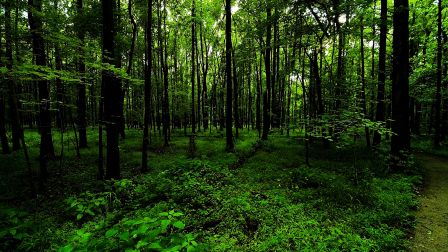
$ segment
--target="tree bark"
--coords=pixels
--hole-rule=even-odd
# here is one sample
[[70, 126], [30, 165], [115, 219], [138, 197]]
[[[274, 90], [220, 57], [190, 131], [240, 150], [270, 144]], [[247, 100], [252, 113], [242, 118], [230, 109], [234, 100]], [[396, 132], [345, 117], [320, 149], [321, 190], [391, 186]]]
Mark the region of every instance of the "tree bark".
[[[105, 179], [119, 179], [120, 175], [120, 160], [119, 143], [120, 117], [120, 101], [116, 98], [121, 96], [121, 83], [114, 75], [111, 71], [103, 70], [102, 75], [104, 102], [104, 124], [106, 125], [107, 139], [106, 175], [105, 173]], [[115, 0], [102, 0], [103, 20], [103, 35], [102, 33], [103, 46], [102, 51], [103, 57], [102, 62], [108, 64], [113, 65], [117, 64], [115, 46], [115, 27], [115, 17], [114, 13], [116, 7]]]
[[[85, 74], [86, 68], [84, 61], [84, 52], [83, 54], [84, 46], [84, 39], [85, 35], [84, 28], [82, 24], [78, 24], [78, 38], [81, 42], [80, 47], [80, 53], [78, 57], [78, 71], [81, 76], [81, 82], [77, 86], [78, 90], [77, 109], [77, 120], [79, 136], [79, 148], [87, 148], [87, 135], [86, 131], [87, 123], [86, 116], [87, 118], [86, 111], [86, 92], [85, 79], [83, 75]], [[83, 0], [77, 0], [77, 7], [78, 15], [83, 16]]]
[[442, 75], [442, 8], [442, 0], [438, 0], [438, 19], [437, 23], [438, 28], [437, 35], [437, 71], [436, 90], [435, 113], [435, 125], [434, 146], [436, 148], [440, 148], [441, 130], [441, 102]]
[[[380, 33], [379, 56], [378, 65], [379, 63], [378, 80], [377, 100], [376, 117], [376, 122], [385, 122], [385, 92], [386, 70], [386, 51], [387, 29], [388, 31], [387, 24], [387, 0], [381, 0], [381, 10]], [[381, 142], [381, 136], [378, 131], [375, 131], [373, 138], [373, 145], [379, 145]]]
[[271, 89], [271, 60], [270, 62], [271, 54], [271, 8], [270, 3], [266, 3], [268, 4], [267, 9], [267, 32], [266, 43], [265, 60], [266, 82], [266, 89], [263, 96], [264, 100], [263, 109], [263, 127], [262, 140], [267, 140], [270, 128], [271, 121], [270, 118], [271, 111], [270, 107], [271, 93], [270, 95]]
[[400, 157], [403, 151], [410, 151], [410, 145], [409, 112], [409, 28], [408, 24], [409, 14], [409, 7], [408, 0], [394, 0], [394, 17], [393, 62], [392, 95], [392, 130], [395, 134], [392, 136], [391, 147], [391, 153], [395, 156]]
[[144, 98], [144, 116], [143, 133], [142, 154], [142, 158], [141, 171], [145, 173], [148, 169], [148, 156], [149, 134], [149, 128], [150, 110], [152, 82], [151, 80], [152, 76], [152, 22], [152, 0], [148, 0], [147, 7], [146, 37], [147, 42], [146, 47], [146, 64], [145, 75]]
[[227, 91], [226, 112], [226, 152], [234, 152], [233, 130], [232, 119], [232, 70], [231, 72], [232, 66], [232, 48], [231, 31], [232, 33], [231, 24], [231, 0], [226, 0], [225, 10], [226, 22], [225, 40], [226, 44], [226, 87]]
[[[38, 86], [40, 106], [39, 107], [39, 128], [41, 136], [40, 149], [40, 158], [39, 156], [40, 163], [39, 178], [41, 183], [45, 182], [48, 176], [47, 167], [47, 161], [54, 156], [54, 150], [52, 138], [51, 127], [50, 100], [48, 85], [47, 81], [43, 79], [37, 81]], [[37, 66], [46, 66], [47, 59], [45, 53], [42, 24], [41, 16], [42, 8], [42, 0], [28, 0], [28, 18], [32, 40], [33, 53], [35, 60]]]

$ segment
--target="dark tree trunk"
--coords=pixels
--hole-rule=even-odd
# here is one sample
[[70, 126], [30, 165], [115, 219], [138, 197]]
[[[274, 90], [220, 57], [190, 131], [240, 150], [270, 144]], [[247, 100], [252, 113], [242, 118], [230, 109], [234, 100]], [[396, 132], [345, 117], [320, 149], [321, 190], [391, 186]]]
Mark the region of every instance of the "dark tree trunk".
[[193, 0], [192, 9], [192, 22], [191, 26], [192, 34], [191, 32], [192, 39], [191, 44], [192, 48], [191, 53], [191, 85], [192, 83], [191, 92], [191, 117], [192, 135], [196, 134], [196, 117], [195, 112], [196, 114], [195, 107], [195, 63], [196, 59], [195, 54], [195, 39], [196, 35], [195, 26], [195, 0]]
[[227, 152], [233, 152], [234, 150], [233, 130], [232, 121], [232, 70], [231, 72], [232, 66], [232, 48], [231, 31], [232, 33], [231, 24], [231, 0], [226, 0], [225, 10], [226, 22], [225, 40], [226, 42], [226, 87], [227, 91], [226, 110], [226, 148]]
[[[361, 96], [361, 100], [364, 117], [364, 118], [368, 118], [367, 106], [366, 95], [366, 90], [365, 69], [365, 60], [364, 55], [365, 57], [364, 44], [364, 32], [363, 17], [361, 17], [360, 45], [361, 57], [361, 81], [362, 85]], [[371, 144], [370, 141], [370, 132], [368, 127], [365, 127], [365, 131], [366, 143], [369, 148]]]
[[338, 38], [338, 50], [337, 73], [337, 77], [335, 89], [336, 101], [335, 109], [336, 107], [336, 112], [338, 112], [342, 105], [342, 103], [341, 98], [343, 94], [344, 84], [345, 83], [344, 76], [344, 36], [341, 27], [341, 23], [339, 22], [340, 12], [340, 0], [333, 0], [335, 10], [336, 10], [335, 20], [336, 26], [336, 31]]
[[[380, 33], [379, 56], [378, 65], [379, 63], [378, 80], [377, 100], [376, 117], [376, 122], [385, 122], [385, 92], [386, 70], [386, 51], [387, 29], [388, 31], [387, 24], [387, 0], [381, 0], [381, 10]], [[373, 145], [379, 145], [381, 142], [381, 135], [375, 130], [373, 138]]]
[[[12, 150], [15, 151], [20, 149], [20, 140], [22, 133], [22, 129], [20, 121], [20, 117], [18, 108], [18, 104], [16, 94], [16, 88], [15, 81], [12, 77], [7, 82], [9, 100], [10, 117], [12, 133]], [[13, 53], [12, 46], [11, 23], [11, 4], [9, 1], [5, 1], [5, 22], [6, 58], [7, 61], [6, 66], [8, 71], [12, 71], [13, 67]]]
[[262, 61], [263, 55], [262, 57], [262, 52], [260, 51], [259, 63], [257, 69], [256, 67], [257, 77], [257, 88], [256, 107], [256, 128], [259, 134], [259, 138], [261, 135], [261, 124], [262, 120], [261, 115], [261, 111], [262, 91]]
[[164, 39], [163, 37], [164, 42], [161, 42], [164, 44], [163, 47], [161, 54], [162, 59], [161, 59], [163, 70], [163, 84], [164, 82], [163, 91], [163, 100], [162, 105], [163, 113], [162, 117], [163, 129], [164, 142], [164, 146], [167, 147], [169, 146], [169, 133], [170, 115], [169, 111], [168, 80], [168, 74], [167, 55], [168, 57], [167, 50], [167, 40], [166, 17], [166, 0], [164, 2]]
[[239, 136], [239, 129], [241, 126], [239, 111], [239, 106], [240, 106], [238, 101], [239, 97], [239, 89], [237, 77], [237, 69], [234, 50], [232, 47], [232, 54], [233, 78], [233, 91], [234, 95], [233, 99], [234, 107], [234, 111], [235, 130], [235, 137], [238, 138]]
[[[106, 125], [107, 137], [107, 146], [106, 169], [105, 179], [118, 179], [120, 176], [120, 170], [119, 135], [121, 121], [120, 108], [120, 100], [116, 99], [121, 96], [121, 83], [114, 75], [111, 71], [103, 70], [102, 77], [102, 84], [104, 99], [104, 124]], [[114, 13], [116, 7], [115, 0], [102, 0], [103, 19], [103, 31], [102, 38], [103, 46], [102, 50], [103, 56], [103, 63], [107, 63], [113, 65], [117, 64], [115, 46], [115, 31], [114, 33], [115, 17]]]
[[436, 90], [435, 111], [435, 124], [434, 147], [436, 148], [440, 148], [441, 130], [441, 102], [442, 75], [442, 0], [438, 0], [438, 25], [437, 40], [438, 44], [437, 51], [437, 77]]
[[[83, 51], [85, 34], [83, 25], [78, 23], [78, 38], [81, 42], [80, 49], [80, 53], [78, 57], [78, 70], [81, 77], [81, 81], [78, 85], [77, 114], [77, 120], [79, 135], [79, 148], [87, 148], [87, 135], [86, 131], [87, 123], [86, 116], [87, 118], [86, 111], [86, 92], [85, 79], [83, 75], [85, 74], [86, 68], [84, 61], [84, 55]], [[77, 7], [78, 15], [82, 16], [83, 12], [83, 0], [77, 0]]]
[[9, 154], [10, 152], [10, 150], [8, 140], [6, 133], [5, 120], [5, 104], [2, 93], [1, 95], [0, 93], [0, 139], [2, 146], [2, 153], [5, 154]]
[[409, 28], [408, 24], [409, 14], [409, 9], [408, 0], [394, 0], [394, 16], [393, 63], [392, 96], [392, 130], [395, 134], [392, 136], [391, 149], [391, 153], [396, 156], [401, 156], [401, 151], [410, 151], [409, 107]]
[[[47, 180], [47, 163], [48, 159], [54, 157], [54, 149], [52, 140], [51, 127], [50, 100], [48, 85], [47, 81], [43, 79], [37, 81], [38, 86], [40, 106], [39, 107], [39, 130], [41, 135], [40, 150], [40, 158], [39, 156], [40, 164], [39, 176], [41, 184]], [[42, 0], [28, 0], [28, 19], [31, 32], [33, 48], [33, 53], [35, 60], [37, 66], [46, 66], [47, 59], [45, 54], [41, 15], [39, 14], [42, 10]]]
[[148, 157], [149, 135], [149, 122], [151, 114], [150, 111], [151, 95], [152, 83], [151, 79], [152, 75], [152, 28], [152, 0], [148, 0], [147, 11], [146, 36], [146, 62], [145, 75], [144, 98], [144, 116], [143, 133], [142, 154], [142, 158], [141, 171], [145, 173], [148, 169]]
[[265, 60], [266, 82], [266, 89], [263, 96], [264, 100], [263, 111], [263, 127], [262, 140], [267, 140], [270, 128], [271, 121], [270, 118], [271, 111], [270, 106], [271, 94], [270, 96], [271, 86], [271, 48], [271, 8], [268, 2], [267, 11], [267, 32], [266, 43]]
[[[208, 101], [207, 94], [207, 75], [209, 66], [208, 61], [208, 48], [206, 39], [204, 34], [203, 33], [203, 26], [201, 23], [200, 28], [201, 52], [202, 66], [202, 75], [203, 73], [202, 81], [203, 85], [202, 86], [202, 100], [203, 126], [204, 130], [208, 129], [209, 117], [209, 112], [207, 108], [206, 102]], [[205, 49], [205, 58], [204, 55], [204, 47]]]

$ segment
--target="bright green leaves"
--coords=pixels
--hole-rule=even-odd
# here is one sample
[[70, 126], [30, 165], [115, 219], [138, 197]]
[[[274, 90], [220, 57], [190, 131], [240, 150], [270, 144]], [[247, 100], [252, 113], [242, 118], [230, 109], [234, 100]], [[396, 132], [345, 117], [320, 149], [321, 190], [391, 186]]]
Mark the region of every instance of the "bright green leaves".
[[[114, 250], [118, 249], [128, 251], [150, 251], [154, 250], [161, 251], [193, 251], [198, 244], [192, 234], [185, 234], [179, 233], [185, 228], [186, 224], [178, 218], [184, 215], [182, 212], [178, 212], [174, 210], [159, 213], [157, 217], [147, 216], [145, 214], [131, 218], [125, 218], [110, 227], [100, 236], [96, 235], [90, 240], [91, 234], [80, 228], [70, 243], [60, 249], [59, 251], [85, 250], [89, 251], [94, 250]], [[105, 230], [100, 228], [98, 231]]]

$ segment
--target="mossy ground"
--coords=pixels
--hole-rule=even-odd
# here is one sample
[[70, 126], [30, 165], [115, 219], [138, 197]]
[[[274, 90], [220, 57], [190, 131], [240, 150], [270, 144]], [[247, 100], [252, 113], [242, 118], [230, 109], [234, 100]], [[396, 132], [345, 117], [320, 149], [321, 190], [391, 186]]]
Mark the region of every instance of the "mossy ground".
[[[242, 163], [234, 166], [239, 157], [249, 153], [256, 143], [257, 133], [244, 131], [236, 142], [236, 153], [225, 153], [225, 137], [217, 131], [198, 133], [196, 158], [190, 159], [187, 152], [189, 140], [181, 131], [173, 133], [170, 147], [164, 149], [158, 136], [153, 138], [149, 158], [151, 170], [146, 174], [140, 174], [141, 131], [129, 130], [126, 139], [120, 143], [123, 178], [128, 179], [130, 185], [120, 192], [96, 179], [97, 155], [97, 141], [90, 141], [89, 148], [81, 150], [81, 158], [76, 157], [73, 134], [66, 133], [64, 137], [64, 157], [50, 162], [50, 176], [45, 193], [34, 199], [27, 198], [27, 174], [21, 152], [0, 157], [2, 178], [0, 190], [3, 209], [15, 209], [18, 222], [2, 221], [1, 229], [7, 232], [5, 243], [10, 248], [35, 251], [54, 250], [70, 244], [73, 249], [102, 250], [124, 250], [130, 243], [114, 237], [108, 237], [107, 231], [128, 219], [143, 215], [154, 216], [161, 212], [174, 210], [183, 212], [182, 220], [186, 225], [182, 232], [192, 234], [203, 249], [215, 251], [307, 251], [354, 250], [367, 251], [405, 249], [414, 224], [414, 211], [417, 204], [413, 185], [421, 180], [419, 176], [397, 175], [387, 175], [383, 156], [360, 145], [341, 148], [324, 149], [317, 141], [310, 149], [311, 168], [304, 165], [304, 148], [300, 138], [283, 136], [276, 132]], [[85, 215], [78, 221], [65, 200], [70, 197], [81, 199], [86, 191], [93, 193], [93, 201], [102, 199], [102, 192], [109, 192], [117, 199], [105, 206], [92, 207], [92, 215]], [[36, 132], [27, 132], [27, 140], [34, 167], [36, 169], [39, 138]], [[55, 131], [55, 152], [60, 153], [61, 139]], [[97, 139], [97, 133], [92, 128], [87, 139]], [[9, 233], [13, 230], [23, 233], [23, 237], [16, 237]], [[80, 236], [88, 233], [87, 240], [80, 242]], [[32, 223], [21, 227], [19, 223]]]
[[422, 196], [419, 198], [420, 206], [416, 216], [417, 223], [415, 233], [415, 237], [413, 240], [411, 250], [414, 251], [448, 251], [448, 159], [439, 157], [421, 154], [419, 158], [425, 168], [425, 185], [423, 189]]

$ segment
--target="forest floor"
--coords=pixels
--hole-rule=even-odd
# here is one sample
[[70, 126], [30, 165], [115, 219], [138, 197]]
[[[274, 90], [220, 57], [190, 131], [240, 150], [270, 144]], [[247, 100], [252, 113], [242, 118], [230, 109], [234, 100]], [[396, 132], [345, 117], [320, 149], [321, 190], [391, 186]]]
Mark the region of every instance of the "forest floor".
[[[81, 150], [81, 157], [76, 156], [74, 134], [66, 133], [63, 139], [55, 132], [54, 139], [56, 154], [64, 150], [64, 158], [50, 162], [47, 189], [36, 199], [28, 198], [26, 166], [21, 152], [0, 157], [0, 177], [0, 242], [9, 250], [32, 251], [137, 251], [160, 247], [183, 251], [193, 246], [199, 251], [345, 251], [380, 251], [403, 250], [409, 246], [408, 239], [413, 232], [416, 205], [415, 184], [421, 181], [420, 175], [389, 174], [385, 163], [387, 151], [374, 152], [361, 143], [325, 149], [317, 139], [310, 147], [310, 167], [304, 165], [305, 155], [303, 140], [299, 132], [294, 132], [290, 138], [273, 131], [268, 141], [258, 142], [257, 133], [244, 131], [236, 141], [236, 153], [226, 153], [224, 135], [217, 131], [200, 133], [196, 140], [198, 150], [194, 159], [187, 155], [189, 139], [180, 132], [172, 135], [170, 148], [163, 148], [160, 137], [154, 136], [149, 155], [150, 172], [143, 174], [139, 172], [141, 156], [141, 131], [129, 130], [126, 139], [120, 142], [122, 180], [104, 182], [96, 180], [97, 142], [89, 142], [89, 148]], [[39, 134], [29, 131], [26, 136], [34, 170], [38, 165]], [[97, 130], [88, 130], [89, 139], [97, 139]]]
[[425, 169], [425, 182], [422, 195], [419, 199], [420, 203], [420, 208], [416, 215], [416, 225], [415, 236], [411, 250], [414, 251], [448, 251], [448, 159], [431, 155], [420, 155], [419, 158]]

